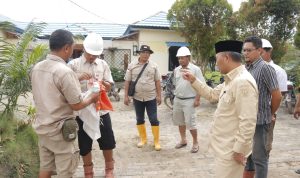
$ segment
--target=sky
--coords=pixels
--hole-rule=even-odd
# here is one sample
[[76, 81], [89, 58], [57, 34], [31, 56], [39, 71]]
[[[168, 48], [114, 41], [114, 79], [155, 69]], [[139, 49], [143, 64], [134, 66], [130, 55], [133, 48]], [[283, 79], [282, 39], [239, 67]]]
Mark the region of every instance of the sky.
[[[168, 11], [176, 0], [1, 0], [0, 15], [3, 15], [13, 20], [23, 22], [36, 21], [69, 23], [74, 22], [87, 22], [111, 23], [130, 24], [144, 19], [155, 14], [160, 11]], [[234, 11], [238, 10], [239, 7], [242, 0], [228, 0], [233, 6]]]

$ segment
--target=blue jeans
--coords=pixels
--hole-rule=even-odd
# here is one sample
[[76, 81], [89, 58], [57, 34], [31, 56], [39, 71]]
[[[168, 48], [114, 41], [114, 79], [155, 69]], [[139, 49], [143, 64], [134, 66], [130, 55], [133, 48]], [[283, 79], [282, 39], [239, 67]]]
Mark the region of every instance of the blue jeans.
[[157, 106], [156, 99], [148, 101], [141, 101], [134, 99], [133, 98], [133, 102], [135, 109], [136, 115], [137, 125], [140, 125], [145, 123], [145, 109], [146, 109], [149, 120], [151, 124], [151, 126], [159, 126], [159, 122], [157, 118]]
[[[266, 147], [267, 141], [267, 136], [269, 131], [270, 125], [271, 124], [266, 124], [262, 125], [256, 125], [256, 128], [254, 136], [253, 144], [252, 159], [251, 158], [251, 154], [250, 156], [247, 160], [246, 168], [245, 169], [249, 171], [251, 171], [255, 169], [255, 177], [258, 178], [267, 178], [268, 168], [268, 156]], [[254, 169], [253, 167], [254, 164]]]

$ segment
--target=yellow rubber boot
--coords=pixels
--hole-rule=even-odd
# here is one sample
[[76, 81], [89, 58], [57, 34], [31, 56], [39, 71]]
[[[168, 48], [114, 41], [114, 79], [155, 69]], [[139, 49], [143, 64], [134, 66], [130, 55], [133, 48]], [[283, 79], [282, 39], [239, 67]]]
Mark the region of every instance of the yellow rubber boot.
[[139, 124], [141, 125], [137, 125], [138, 133], [139, 131], [140, 141], [137, 145], [137, 147], [141, 148], [142, 147], [147, 143], [147, 139], [146, 130], [145, 124]]
[[154, 138], [154, 143], [155, 149], [156, 151], [160, 151], [161, 149], [161, 147], [159, 141], [159, 126], [152, 126], [152, 131]]

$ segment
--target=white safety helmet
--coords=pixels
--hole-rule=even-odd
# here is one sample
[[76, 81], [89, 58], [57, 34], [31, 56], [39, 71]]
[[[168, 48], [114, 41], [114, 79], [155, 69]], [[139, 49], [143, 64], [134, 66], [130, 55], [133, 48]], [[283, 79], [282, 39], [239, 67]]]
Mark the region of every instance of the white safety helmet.
[[84, 50], [88, 53], [92, 55], [100, 55], [103, 51], [103, 40], [101, 36], [101, 35], [94, 33], [89, 33], [85, 39], [83, 43]]
[[262, 48], [273, 48], [271, 44], [268, 40], [264, 39], [260, 39], [262, 40]]
[[178, 49], [176, 57], [189, 56], [191, 55], [190, 51], [187, 47], [183, 46], [185, 47], [181, 47]]

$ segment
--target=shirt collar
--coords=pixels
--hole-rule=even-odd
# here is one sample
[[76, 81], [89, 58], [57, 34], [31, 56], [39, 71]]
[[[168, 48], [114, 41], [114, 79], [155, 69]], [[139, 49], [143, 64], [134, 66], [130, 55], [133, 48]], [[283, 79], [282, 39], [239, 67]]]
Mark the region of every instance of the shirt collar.
[[66, 64], [66, 61], [64, 60], [60, 57], [56, 55], [50, 54], [48, 54], [46, 58], [50, 60], [56, 61], [59, 62]]
[[98, 59], [97, 61], [98, 58], [95, 59], [93, 63], [89, 63], [86, 59], [84, 55], [81, 56], [83, 63], [84, 64], [91, 64], [92, 65], [93, 64], [98, 65]]
[[240, 65], [242, 66], [237, 67], [229, 72], [230, 73], [225, 74], [224, 77], [225, 82], [228, 82], [233, 80], [241, 71], [245, 70], [245, 66], [244, 65]]
[[247, 64], [246, 67], [248, 70], [252, 68], [256, 68], [261, 62], [264, 62], [262, 58], [259, 58], [259, 59], [255, 61], [250, 64]]
[[[191, 64], [190, 61], [186, 68], [187, 69], [191, 69]], [[182, 69], [182, 66], [180, 64], [180, 69]]]

